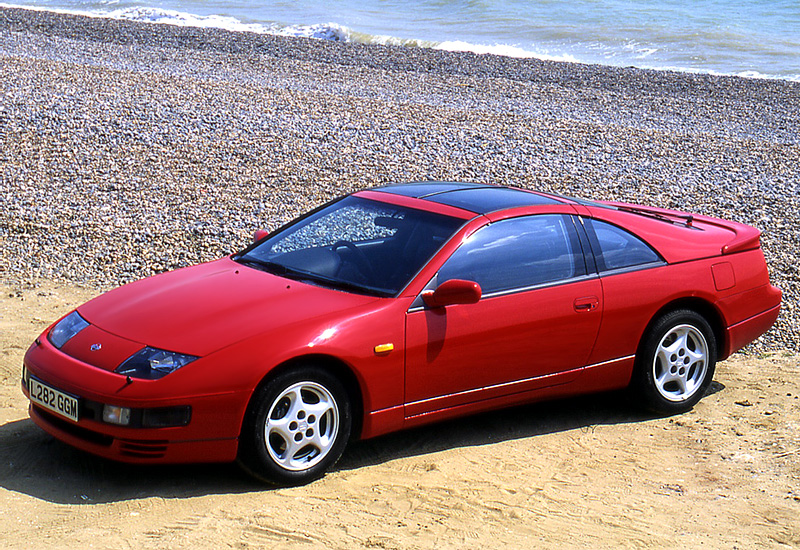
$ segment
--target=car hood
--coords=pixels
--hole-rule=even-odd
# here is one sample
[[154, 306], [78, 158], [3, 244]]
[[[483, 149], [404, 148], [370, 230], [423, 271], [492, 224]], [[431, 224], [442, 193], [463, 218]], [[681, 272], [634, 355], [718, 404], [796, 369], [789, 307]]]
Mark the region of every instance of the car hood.
[[315, 318], [360, 307], [378, 298], [329, 289], [281, 277], [242, 265], [226, 258], [212, 262], [165, 273], [126, 285], [99, 296], [78, 308], [79, 313], [91, 324], [114, 335], [149, 346], [192, 355], [203, 356], [239, 341], [260, 334], [274, 333], [282, 327], [304, 322], [312, 322]]

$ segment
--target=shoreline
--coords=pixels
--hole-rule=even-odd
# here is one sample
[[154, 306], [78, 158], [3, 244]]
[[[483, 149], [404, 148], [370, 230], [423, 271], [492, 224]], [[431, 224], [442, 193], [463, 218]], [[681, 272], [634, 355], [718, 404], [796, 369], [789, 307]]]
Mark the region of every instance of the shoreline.
[[[419, 71], [421, 61], [426, 71], [477, 76], [489, 74], [523, 81], [546, 77], [565, 80], [559, 66], [570, 67], [568, 78], [599, 77], [606, 73], [631, 77], [637, 73], [658, 81], [657, 75], [677, 78], [682, 76], [695, 83], [700, 81], [707, 85], [717, 79], [734, 79], [752, 83], [757, 87], [762, 83], [774, 83], [778, 85], [800, 86], [800, 82], [771, 76], [757, 77], [675, 69], [657, 69], [632, 66], [621, 66], [532, 57], [516, 57], [490, 53], [446, 50], [410, 45], [374, 44], [280, 35], [241, 30], [119, 19], [99, 15], [81, 14], [35, 7], [0, 7], [3, 28], [15, 32], [28, 32], [33, 25], [37, 34], [126, 45], [150, 45], [155, 38], [162, 46], [238, 54], [265, 54], [293, 60], [316, 61], [381, 68], [386, 66], [389, 57], [393, 69]], [[469, 58], [490, 60], [491, 73], [469, 62]], [[292, 43], [291, 51], [278, 52], [280, 44]], [[607, 83], [613, 83], [613, 76]]]
[[759, 227], [773, 282], [784, 290], [784, 309], [776, 327], [751, 350], [799, 349], [800, 320], [794, 307], [800, 297], [800, 280], [794, 257], [800, 243], [795, 217], [800, 205], [800, 83], [546, 61], [397, 46], [366, 45], [0, 8], [0, 198], [5, 206], [0, 213], [0, 278], [24, 287], [44, 278], [106, 288], [156, 272], [215, 258], [244, 246], [256, 228], [275, 226], [309, 208], [355, 189], [392, 182], [434, 178], [509, 184], [592, 198], [637, 202], [733, 219]]
[[[678, 59], [662, 60], [660, 64], [639, 63], [661, 49], [656, 43], [638, 52], [646, 53], [612, 63], [608, 62], [622, 52], [608, 52], [605, 60], [592, 57], [589, 52], [570, 52], [567, 43], [561, 46], [568, 49], [558, 53], [544, 53], [532, 44], [524, 46], [513, 40], [509, 42], [509, 36], [496, 37], [493, 44], [482, 41], [472, 42], [462, 37], [442, 37], [438, 39], [424, 39], [407, 35], [403, 38], [374, 30], [378, 34], [371, 34], [336, 22], [283, 24], [270, 20], [253, 19], [247, 13], [209, 14], [204, 15], [153, 6], [139, 6], [113, 9], [113, 4], [99, 4], [107, 9], [87, 10], [0, 3], [0, 8], [27, 10], [62, 15], [167, 25], [210, 30], [220, 30], [237, 34], [247, 34], [313, 38], [332, 42], [428, 49], [453, 52], [494, 55], [519, 59], [530, 59], [617, 68], [628, 67], [648, 70], [719, 76], [734, 76], [749, 79], [800, 82], [800, 74], [788, 73], [777, 68], [774, 61], [759, 68], [750, 65], [724, 69], [719, 66], [702, 68], [694, 66], [690, 60], [684, 58], [685, 67]], [[238, 19], [244, 16], [248, 22]]]

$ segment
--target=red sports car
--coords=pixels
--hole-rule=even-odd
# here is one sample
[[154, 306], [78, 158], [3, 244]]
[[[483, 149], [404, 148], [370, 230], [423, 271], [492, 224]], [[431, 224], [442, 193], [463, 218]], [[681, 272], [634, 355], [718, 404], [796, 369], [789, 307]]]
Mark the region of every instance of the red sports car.
[[148, 463], [237, 461], [262, 481], [295, 485], [319, 477], [337, 461], [350, 438], [366, 438], [442, 419], [553, 397], [626, 388], [648, 409], [669, 415], [691, 409], [709, 387], [716, 363], [764, 333], [778, 316], [782, 292], [770, 284], [757, 229], [733, 222], [650, 207], [587, 201], [509, 187], [428, 181], [360, 191], [327, 204], [269, 234], [262, 234], [245, 250], [219, 260], [150, 277], [99, 296], [59, 320], [36, 340], [25, 355], [22, 388], [30, 400], [31, 419], [53, 436], [83, 450], [119, 461]]

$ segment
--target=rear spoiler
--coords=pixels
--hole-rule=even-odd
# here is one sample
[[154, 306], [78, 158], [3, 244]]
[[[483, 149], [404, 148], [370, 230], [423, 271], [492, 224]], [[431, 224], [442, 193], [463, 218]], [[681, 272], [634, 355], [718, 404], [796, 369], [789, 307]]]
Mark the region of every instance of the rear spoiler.
[[734, 233], [734, 237], [721, 248], [721, 255], [727, 255], [752, 250], [760, 249], [760, 241], [761, 231], [754, 227], [736, 222], [724, 220], [703, 216], [696, 216], [697, 221], [723, 228]]
[[601, 203], [626, 212], [650, 217], [674, 224], [678, 223], [686, 226], [692, 228], [695, 217], [694, 215], [667, 209], [609, 201], [601, 201]]
[[723, 255], [752, 250], [760, 248], [760, 236], [761, 232], [757, 229], [748, 227], [752, 231], [744, 232], [737, 231], [736, 237], [728, 243], [722, 247], [721, 252]]
[[723, 220], [703, 215], [693, 215], [682, 212], [660, 208], [643, 206], [611, 201], [598, 201], [601, 205], [636, 214], [647, 216], [674, 224], [679, 224], [691, 229], [702, 229], [702, 225], [711, 225], [732, 232], [734, 235], [732, 239], [722, 246], [720, 251], [722, 255], [727, 255], [750, 250], [760, 249], [760, 239], [761, 231], [754, 227], [733, 221]]

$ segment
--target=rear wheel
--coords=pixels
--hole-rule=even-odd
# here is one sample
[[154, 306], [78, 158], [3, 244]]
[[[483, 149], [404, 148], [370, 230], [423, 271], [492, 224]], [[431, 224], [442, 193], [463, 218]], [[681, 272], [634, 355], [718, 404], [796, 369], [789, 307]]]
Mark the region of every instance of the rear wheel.
[[279, 375], [258, 389], [252, 398], [244, 423], [240, 440], [239, 462], [246, 471], [263, 481], [280, 485], [297, 485], [306, 483], [320, 477], [339, 459], [349, 439], [352, 420], [348, 395], [341, 383], [327, 371], [314, 367], [301, 367]]
[[636, 396], [645, 408], [661, 414], [675, 414], [690, 410], [705, 393], [713, 378], [716, 360], [716, 340], [713, 330], [704, 317], [691, 310], [677, 310], [660, 318], [648, 332], [637, 356], [632, 388]]

